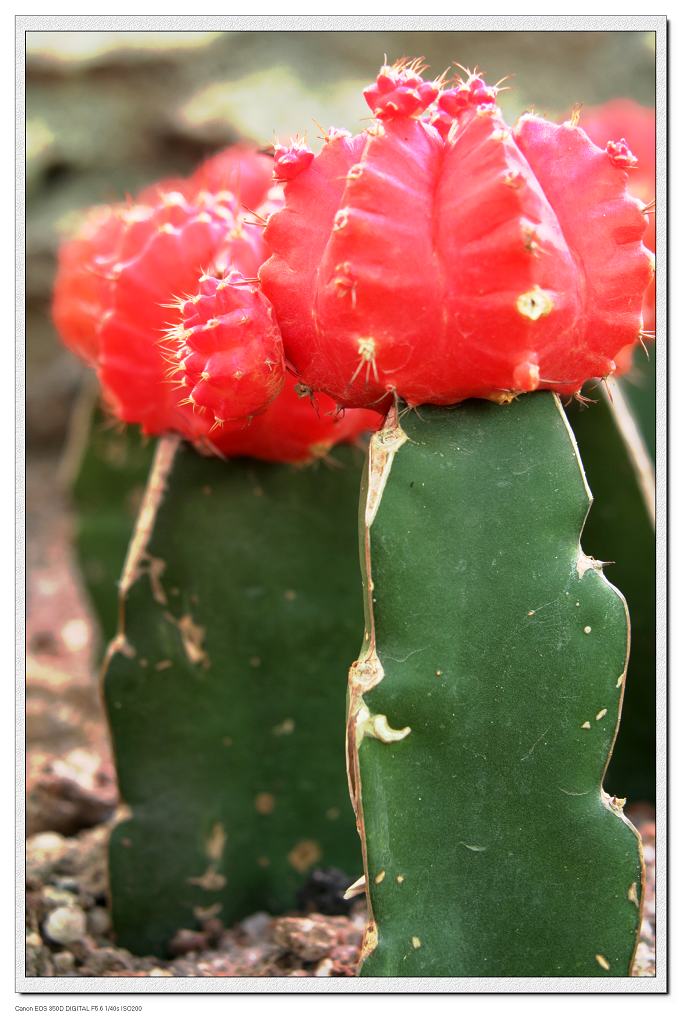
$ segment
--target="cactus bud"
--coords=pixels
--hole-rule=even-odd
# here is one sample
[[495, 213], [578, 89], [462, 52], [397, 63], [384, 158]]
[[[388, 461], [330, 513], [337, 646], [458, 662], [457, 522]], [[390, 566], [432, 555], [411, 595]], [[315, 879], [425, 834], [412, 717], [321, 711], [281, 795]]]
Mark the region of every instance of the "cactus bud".
[[175, 430], [189, 437], [203, 436], [212, 425], [188, 407], [180, 407], [166, 379], [161, 340], [169, 320], [168, 307], [176, 296], [192, 292], [204, 267], [219, 270], [233, 264], [246, 274], [255, 274], [265, 253], [260, 229], [244, 223], [238, 214], [236, 199], [229, 192], [214, 196], [204, 192], [191, 201], [179, 192], [146, 190], [152, 205], [120, 205], [88, 217], [76, 238], [64, 244], [60, 252], [53, 309], [56, 324], [66, 344], [96, 368], [106, 402], [119, 419], [140, 424], [151, 435]]
[[482, 77], [474, 72], [469, 74], [466, 80], [458, 78], [455, 87], [443, 90], [438, 97], [438, 107], [440, 111], [454, 118], [466, 111], [473, 110], [482, 107], [495, 106], [498, 89], [494, 86], [489, 86]]
[[179, 404], [188, 404], [213, 420], [217, 429], [229, 421], [244, 420], [262, 411], [275, 397], [282, 388], [285, 373], [281, 337], [272, 315], [271, 306], [256, 287], [249, 283], [236, 271], [230, 271], [225, 278], [203, 275], [196, 295], [178, 303], [181, 320], [167, 334], [170, 370], [168, 376], [177, 386]]
[[314, 157], [313, 153], [302, 140], [297, 139], [292, 141], [288, 147], [277, 144], [274, 149], [274, 178], [279, 181], [290, 181], [309, 166]]
[[435, 82], [425, 82], [419, 73], [421, 67], [420, 62], [407, 63], [399, 62], [392, 67], [382, 66], [375, 83], [365, 89], [363, 95], [374, 115], [381, 120], [388, 120], [398, 117], [415, 117], [420, 115], [431, 105], [438, 95], [439, 87]]

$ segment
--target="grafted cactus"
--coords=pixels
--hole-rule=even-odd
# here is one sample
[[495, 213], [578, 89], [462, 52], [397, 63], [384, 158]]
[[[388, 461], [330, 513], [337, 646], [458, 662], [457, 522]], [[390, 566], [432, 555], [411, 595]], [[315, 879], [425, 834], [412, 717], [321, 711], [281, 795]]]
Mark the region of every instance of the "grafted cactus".
[[424, 81], [418, 63], [383, 68], [365, 96], [378, 121], [359, 136], [331, 132], [319, 156], [288, 177], [284, 208], [271, 217], [264, 236], [274, 253], [259, 273], [280, 325], [286, 355], [308, 388], [330, 394], [344, 405], [391, 408], [384, 428], [372, 438], [360, 519], [366, 609], [365, 646], [349, 677], [348, 772], [364, 854], [370, 920], [362, 958], [362, 974], [476, 976], [628, 974], [639, 929], [642, 869], [638, 835], [623, 817], [621, 796], [608, 797], [601, 786], [618, 726], [629, 643], [625, 604], [578, 545], [590, 494], [557, 394], [578, 398], [584, 382], [616, 372], [616, 358], [642, 338], [642, 299], [652, 274], [651, 254], [644, 248], [645, 205], [626, 190], [634, 158], [623, 138], [600, 149], [573, 121], [558, 125], [527, 114], [511, 129], [496, 104], [497, 91], [475, 72], [453, 83]]
[[[259, 232], [243, 224], [236, 196], [220, 189], [222, 172], [234, 163], [223, 154], [195, 175], [203, 187], [196, 198], [194, 179], [148, 189], [143, 202], [87, 218], [82, 233], [63, 248], [54, 315], [67, 343], [96, 368], [106, 406], [114, 416], [140, 425], [146, 435], [162, 434], [123, 567], [121, 539], [131, 512], [122, 487], [148, 457], [134, 438], [96, 426], [78, 475], [79, 543], [86, 577], [95, 562], [100, 573], [90, 586], [106, 632], [113, 636], [111, 600], [120, 575], [119, 614], [104, 673], [104, 693], [125, 814], [112, 834], [110, 852], [112, 915], [118, 941], [136, 952], [163, 954], [178, 928], [197, 928], [210, 916], [230, 924], [257, 909], [290, 910], [309, 870], [323, 864], [355, 873], [361, 865], [343, 767], [343, 678], [361, 622], [361, 599], [356, 587], [354, 518], [362, 457], [357, 448], [339, 447], [378, 423], [377, 414], [358, 411], [338, 414], [333, 399], [298, 394], [293, 377], [285, 376], [281, 339], [268, 302], [245, 272], [264, 246]], [[255, 183], [263, 192], [262, 157], [254, 155]], [[117, 445], [122, 459], [111, 471], [106, 454]], [[219, 192], [205, 191], [210, 179]]]

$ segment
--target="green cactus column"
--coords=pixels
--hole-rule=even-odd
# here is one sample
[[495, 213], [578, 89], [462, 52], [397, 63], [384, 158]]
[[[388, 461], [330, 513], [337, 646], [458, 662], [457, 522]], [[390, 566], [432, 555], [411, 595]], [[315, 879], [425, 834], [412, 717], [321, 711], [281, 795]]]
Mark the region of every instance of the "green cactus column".
[[365, 976], [627, 976], [638, 936], [643, 866], [639, 837], [601, 783], [617, 731], [628, 652], [628, 613], [622, 598], [605, 579], [599, 564], [581, 553], [580, 535], [591, 501], [577, 450], [558, 399], [540, 392], [504, 406], [472, 400], [450, 408], [424, 407], [389, 417], [386, 427], [372, 438], [360, 512], [366, 612], [365, 643], [350, 676], [348, 724], [349, 777], [363, 848], [371, 918], [360, 973]]
[[627, 796], [629, 800], [656, 800], [655, 760], [656, 740], [656, 584], [654, 498], [655, 382], [654, 351], [649, 362], [640, 350], [631, 377], [601, 385], [590, 393], [596, 401], [584, 408], [573, 402], [567, 411], [595, 500], [583, 534], [583, 547], [608, 562], [607, 575], [625, 596], [630, 613], [631, 633], [627, 700], [616, 747], [605, 780], [610, 791]]
[[150, 438], [141, 437], [138, 427], [113, 424], [99, 408], [95, 397], [89, 409], [85, 408], [81, 422], [74, 423], [68, 445], [74, 452], [75, 468], [65, 473], [72, 497], [75, 524], [74, 541], [81, 572], [99, 628], [100, 656], [115, 633], [118, 616], [118, 596], [117, 587], [130, 537], [144, 491], [154, 453], [154, 441]]
[[242, 459], [231, 461], [203, 457], [175, 440], [161, 440], [122, 577], [120, 632], [110, 649], [103, 686], [126, 817], [114, 830], [109, 853], [114, 930], [120, 943], [138, 953], [162, 953], [178, 928], [198, 928], [205, 917], [219, 917], [228, 925], [255, 911], [283, 912], [295, 908], [297, 892], [314, 866], [334, 866], [358, 874], [361, 860], [343, 766], [345, 679], [363, 625], [357, 572], [355, 516], [363, 455], [357, 448], [335, 448], [328, 463], [299, 468]]

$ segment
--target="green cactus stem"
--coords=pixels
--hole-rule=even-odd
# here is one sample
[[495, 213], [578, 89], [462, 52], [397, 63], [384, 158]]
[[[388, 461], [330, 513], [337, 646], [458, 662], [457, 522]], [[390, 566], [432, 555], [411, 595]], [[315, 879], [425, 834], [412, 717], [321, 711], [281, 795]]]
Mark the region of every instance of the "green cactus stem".
[[535, 393], [503, 406], [479, 401], [393, 413], [371, 442], [360, 513], [366, 614], [365, 645], [350, 674], [348, 721], [349, 780], [362, 843], [370, 916], [360, 967], [363, 976], [580, 976], [615, 977], [629, 974], [638, 936], [643, 873], [640, 838], [623, 814], [622, 801], [603, 792], [601, 783], [618, 728], [628, 650], [628, 616], [623, 598], [605, 579], [599, 562], [581, 553], [580, 534], [591, 503], [578, 452], [559, 401], [550, 393]]
[[601, 385], [591, 394], [598, 400], [584, 408], [573, 403], [566, 409], [596, 501], [584, 529], [583, 546], [608, 561], [608, 577], [627, 599], [631, 623], [631, 642], [626, 705], [613, 755], [605, 780], [607, 789], [627, 794], [629, 799], [655, 801], [656, 699], [656, 594], [654, 505], [655, 375], [654, 366], [641, 351], [631, 377]]
[[329, 463], [303, 468], [245, 460], [206, 459], [184, 444], [166, 438], [160, 442], [122, 578], [120, 632], [111, 646], [104, 678], [104, 696], [112, 734], [125, 819], [116, 826], [110, 843], [110, 876], [114, 927], [118, 942], [137, 953], [163, 953], [179, 928], [198, 928], [210, 916], [230, 924], [255, 911], [283, 912], [296, 907], [296, 893], [314, 866], [335, 866], [354, 876], [361, 861], [343, 767], [345, 676], [361, 629], [362, 609], [357, 584], [355, 517], [363, 454], [350, 446], [334, 449]]
[[624, 391], [630, 410], [636, 421], [651, 459], [655, 461], [656, 445], [656, 375], [657, 347], [653, 344], [644, 349], [638, 346], [635, 352], [631, 371], [625, 376], [619, 379], [617, 386]]
[[116, 631], [118, 616], [118, 581], [154, 454], [152, 439], [141, 437], [137, 427], [113, 426], [100, 408], [96, 391], [86, 387], [79, 398], [62, 465], [62, 481], [70, 492], [74, 511], [74, 544], [82, 576], [98, 626], [100, 656]]

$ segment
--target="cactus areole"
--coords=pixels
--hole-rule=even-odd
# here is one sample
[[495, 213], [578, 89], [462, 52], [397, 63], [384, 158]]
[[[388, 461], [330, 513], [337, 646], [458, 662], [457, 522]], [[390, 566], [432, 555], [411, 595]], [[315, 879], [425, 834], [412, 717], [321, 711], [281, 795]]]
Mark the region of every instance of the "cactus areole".
[[610, 375], [618, 351], [636, 341], [642, 328], [642, 297], [652, 274], [651, 256], [641, 243], [648, 223], [643, 203], [626, 192], [633, 158], [623, 139], [599, 149], [574, 123], [557, 124], [526, 114], [511, 128], [496, 105], [496, 90], [475, 73], [449, 87], [423, 81], [414, 64], [383, 69], [365, 95], [377, 121], [359, 136], [331, 130], [319, 155], [310, 161], [293, 149], [286, 166], [285, 207], [270, 218], [264, 236], [273, 254], [260, 272], [263, 289], [275, 308], [287, 357], [306, 385], [350, 406], [375, 406], [393, 394], [412, 404], [449, 405], [474, 396], [498, 400], [542, 388], [570, 396], [588, 379]]

